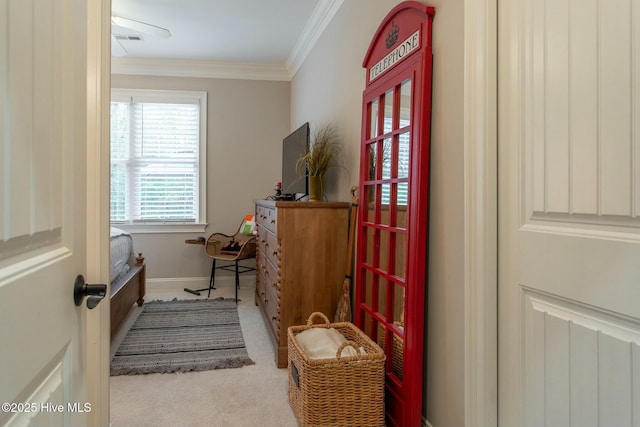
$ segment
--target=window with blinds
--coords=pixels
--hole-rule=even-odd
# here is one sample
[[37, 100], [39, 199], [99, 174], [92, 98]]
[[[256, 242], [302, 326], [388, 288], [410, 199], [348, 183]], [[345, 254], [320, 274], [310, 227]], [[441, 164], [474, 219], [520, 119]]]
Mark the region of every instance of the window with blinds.
[[194, 224], [204, 222], [204, 203], [205, 147], [204, 138], [206, 101], [205, 94], [188, 92], [118, 91], [112, 92], [111, 115], [111, 222], [122, 224]]

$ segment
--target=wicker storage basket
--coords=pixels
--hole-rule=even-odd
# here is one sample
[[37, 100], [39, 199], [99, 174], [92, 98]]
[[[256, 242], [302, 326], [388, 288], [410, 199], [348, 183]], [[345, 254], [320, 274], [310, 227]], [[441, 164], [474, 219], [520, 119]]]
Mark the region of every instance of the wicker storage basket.
[[[384, 395], [385, 379], [385, 355], [381, 348], [353, 324], [348, 322], [330, 323], [325, 315], [316, 312], [310, 316], [306, 326], [290, 326], [288, 332], [289, 401], [301, 427], [353, 426], [364, 427], [379, 427], [385, 425]], [[334, 328], [348, 340], [338, 350], [337, 358], [325, 359], [310, 359], [299, 346], [295, 336], [308, 329], [317, 327]], [[347, 344], [353, 346], [358, 352], [358, 356], [341, 357], [340, 353]], [[320, 317], [325, 324], [314, 324], [314, 319]], [[361, 346], [365, 349], [366, 354], [361, 354], [358, 350]]]

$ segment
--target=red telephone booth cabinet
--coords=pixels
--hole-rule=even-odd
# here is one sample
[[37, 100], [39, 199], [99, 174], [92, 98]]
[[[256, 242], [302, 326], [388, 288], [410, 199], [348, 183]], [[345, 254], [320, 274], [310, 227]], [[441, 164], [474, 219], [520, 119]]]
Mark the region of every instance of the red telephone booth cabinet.
[[386, 354], [386, 399], [387, 425], [408, 427], [421, 425], [423, 401], [423, 378], [427, 276], [427, 251], [432, 64], [432, 22], [435, 8], [414, 1], [399, 3], [384, 19], [374, 35], [363, 63], [366, 70], [366, 87], [364, 91], [359, 185], [358, 234], [356, 261], [355, 323], [383, 348]]

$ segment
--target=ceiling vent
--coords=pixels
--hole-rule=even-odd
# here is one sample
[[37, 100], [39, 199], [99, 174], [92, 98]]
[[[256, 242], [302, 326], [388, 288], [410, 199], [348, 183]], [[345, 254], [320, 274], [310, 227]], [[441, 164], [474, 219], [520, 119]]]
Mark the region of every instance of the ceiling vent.
[[143, 41], [143, 37], [140, 35], [114, 35], [114, 36], [117, 40], [132, 41]]

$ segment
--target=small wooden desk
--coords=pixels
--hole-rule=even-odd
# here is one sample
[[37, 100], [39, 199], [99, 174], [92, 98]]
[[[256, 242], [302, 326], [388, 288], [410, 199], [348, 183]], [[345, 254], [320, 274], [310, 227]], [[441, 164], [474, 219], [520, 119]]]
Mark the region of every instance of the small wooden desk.
[[193, 244], [204, 245], [206, 244], [206, 240], [190, 239], [188, 239], [184, 241], [186, 242], [184, 243], [189, 244]]
[[[206, 243], [206, 238], [205, 240], [193, 239], [186, 239], [184, 244], [200, 245], [204, 246]], [[184, 288], [184, 291], [199, 296], [201, 291], [207, 290], [210, 288], [208, 287], [206, 288], [194, 290], [188, 288]]]

